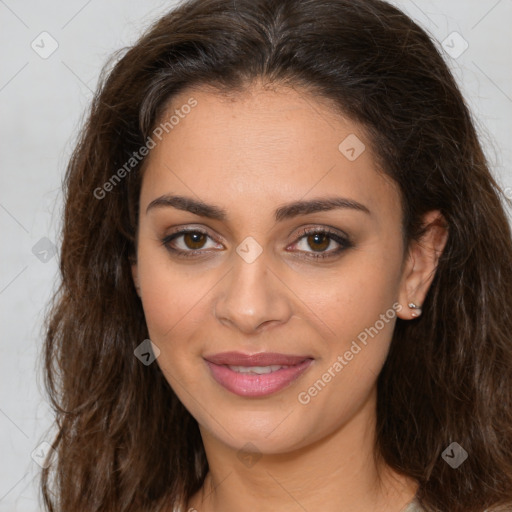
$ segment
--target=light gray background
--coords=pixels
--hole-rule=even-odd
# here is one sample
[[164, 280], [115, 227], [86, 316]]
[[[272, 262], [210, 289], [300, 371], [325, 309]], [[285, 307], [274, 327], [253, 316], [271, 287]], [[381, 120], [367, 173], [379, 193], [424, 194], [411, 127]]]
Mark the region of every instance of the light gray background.
[[[61, 180], [85, 110], [95, 89], [100, 68], [114, 50], [132, 44], [151, 22], [174, 5], [173, 1], [143, 0], [82, 0], [37, 2], [33, 0], [0, 0], [0, 48], [1, 54], [0, 95], [0, 143], [1, 173], [0, 202], [1, 249], [0, 298], [1, 329], [0, 386], [0, 511], [34, 512], [42, 509], [38, 502], [38, 477], [40, 468], [30, 455], [44, 440], [52, 419], [50, 410], [44, 398], [38, 360], [42, 344], [42, 320], [45, 308], [58, 276], [58, 258], [50, 252], [36, 256], [32, 248], [44, 237], [57, 244], [62, 201]], [[456, 58], [446, 54], [476, 119], [489, 158], [499, 182], [512, 199], [511, 145], [512, 121], [512, 77], [510, 53], [512, 48], [512, 0], [396, 0], [395, 4], [417, 21], [453, 54], [467, 41], [468, 49]], [[31, 48], [32, 41], [42, 46], [39, 36], [45, 30], [58, 42], [58, 49], [45, 60]]]

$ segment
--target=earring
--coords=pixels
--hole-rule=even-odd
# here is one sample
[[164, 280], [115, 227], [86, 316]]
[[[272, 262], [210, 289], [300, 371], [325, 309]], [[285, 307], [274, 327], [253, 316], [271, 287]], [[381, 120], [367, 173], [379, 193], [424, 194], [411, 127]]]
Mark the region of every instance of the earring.
[[410, 302], [408, 305], [408, 307], [414, 311], [411, 312], [411, 316], [415, 318], [421, 315], [422, 311], [421, 307], [417, 306], [414, 302]]

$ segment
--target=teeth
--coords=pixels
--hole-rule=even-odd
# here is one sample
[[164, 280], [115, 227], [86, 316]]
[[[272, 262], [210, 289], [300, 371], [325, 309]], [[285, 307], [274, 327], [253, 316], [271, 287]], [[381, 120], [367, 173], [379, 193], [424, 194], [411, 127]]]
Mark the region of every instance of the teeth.
[[251, 367], [241, 366], [237, 366], [227, 365], [230, 369], [236, 372], [241, 373], [267, 374], [278, 370], [282, 368], [287, 368], [288, 366], [275, 365], [265, 366], [255, 366]]

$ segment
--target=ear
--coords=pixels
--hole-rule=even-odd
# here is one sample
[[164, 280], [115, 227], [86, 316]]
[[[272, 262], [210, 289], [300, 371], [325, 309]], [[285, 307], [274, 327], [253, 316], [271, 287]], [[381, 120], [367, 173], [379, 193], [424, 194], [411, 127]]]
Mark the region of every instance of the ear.
[[140, 292], [140, 288], [138, 271], [138, 267], [136, 257], [130, 257], [131, 269], [132, 277], [137, 294], [140, 298], [141, 295]]
[[421, 315], [421, 308], [434, 277], [439, 259], [444, 249], [448, 236], [448, 229], [444, 218], [438, 209], [425, 214], [423, 218], [423, 224], [426, 228], [423, 236], [417, 241], [411, 241], [407, 252], [406, 261], [404, 262], [399, 294], [399, 303], [404, 307], [397, 313], [398, 317], [407, 320], [413, 319]]

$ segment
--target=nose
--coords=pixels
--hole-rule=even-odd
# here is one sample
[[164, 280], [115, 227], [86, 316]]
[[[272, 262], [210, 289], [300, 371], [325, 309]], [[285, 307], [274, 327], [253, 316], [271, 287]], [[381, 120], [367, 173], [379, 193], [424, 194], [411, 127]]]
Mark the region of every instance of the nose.
[[286, 323], [293, 314], [291, 297], [292, 293], [280, 276], [268, 266], [267, 259], [264, 252], [254, 261], [249, 263], [235, 254], [233, 268], [217, 287], [217, 295], [214, 302], [214, 315], [219, 322], [246, 334], [256, 333], [271, 326]]

